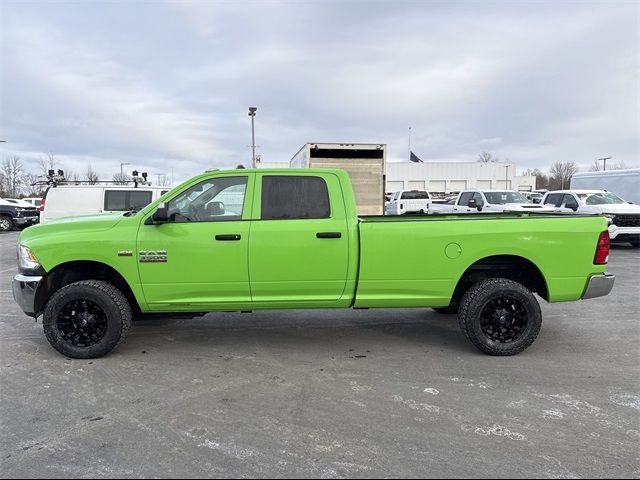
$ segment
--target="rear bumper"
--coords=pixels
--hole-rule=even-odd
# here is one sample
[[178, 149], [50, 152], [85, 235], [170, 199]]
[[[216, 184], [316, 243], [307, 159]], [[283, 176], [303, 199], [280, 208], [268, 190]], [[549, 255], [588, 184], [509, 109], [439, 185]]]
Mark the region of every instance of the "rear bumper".
[[19, 274], [14, 277], [12, 286], [14, 299], [18, 304], [25, 314], [33, 317], [37, 316], [35, 305], [35, 297], [38, 286], [43, 277], [41, 276], [28, 276]]
[[594, 298], [608, 295], [612, 290], [615, 280], [615, 276], [611, 274], [605, 273], [590, 277], [587, 283], [586, 288], [581, 298], [586, 299]]

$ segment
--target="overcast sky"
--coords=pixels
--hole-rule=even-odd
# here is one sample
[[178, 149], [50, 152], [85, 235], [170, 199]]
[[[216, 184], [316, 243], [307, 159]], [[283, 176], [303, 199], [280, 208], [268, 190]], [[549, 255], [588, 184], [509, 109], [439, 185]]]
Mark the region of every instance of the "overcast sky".
[[249, 106], [257, 105], [256, 132], [259, 153], [266, 162], [287, 161], [307, 141], [388, 143], [388, 161], [407, 161], [408, 127], [412, 127], [412, 151], [425, 160], [475, 160], [484, 149], [518, 164], [518, 171], [530, 167], [548, 168], [554, 161], [575, 161], [586, 168], [597, 157], [610, 156], [637, 167], [639, 144], [639, 7], [637, 2], [425, 2], [295, 1], [141, 2], [46, 2], [1, 0], [2, 83], [0, 139], [6, 140], [3, 155], [18, 154], [28, 163], [52, 151], [67, 169], [83, 172], [89, 163], [106, 179], [125, 162], [152, 173], [174, 171], [176, 182], [209, 168], [251, 163]]

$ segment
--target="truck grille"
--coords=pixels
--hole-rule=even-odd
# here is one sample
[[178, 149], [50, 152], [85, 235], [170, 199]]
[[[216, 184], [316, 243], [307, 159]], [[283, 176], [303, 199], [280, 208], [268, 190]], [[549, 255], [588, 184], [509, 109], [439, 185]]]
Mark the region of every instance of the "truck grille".
[[623, 227], [640, 227], [640, 215], [615, 215], [613, 222], [616, 226]]

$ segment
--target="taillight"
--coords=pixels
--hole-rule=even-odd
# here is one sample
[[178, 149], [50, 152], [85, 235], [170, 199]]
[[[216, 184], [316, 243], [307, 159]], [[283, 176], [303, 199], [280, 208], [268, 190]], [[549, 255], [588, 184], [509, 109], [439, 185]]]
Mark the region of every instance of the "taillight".
[[44, 212], [45, 205], [46, 199], [47, 198], [43, 198], [39, 206], [39, 210], [40, 212]]
[[593, 263], [596, 265], [606, 265], [608, 261], [608, 258], [610, 250], [610, 238], [608, 230], [604, 230], [600, 235], [598, 241]]

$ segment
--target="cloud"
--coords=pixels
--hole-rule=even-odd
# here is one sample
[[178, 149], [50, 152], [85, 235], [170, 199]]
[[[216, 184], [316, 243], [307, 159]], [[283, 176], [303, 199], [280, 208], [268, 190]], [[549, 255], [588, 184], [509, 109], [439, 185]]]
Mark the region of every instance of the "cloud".
[[363, 2], [207, 2], [40, 4], [3, 2], [2, 37], [2, 136], [7, 138], [6, 150], [24, 157], [51, 150], [71, 165], [83, 166], [90, 160], [94, 168], [108, 176], [124, 161], [158, 173], [173, 168], [181, 179], [213, 166], [226, 167], [250, 163], [248, 106], [257, 105], [256, 134], [263, 161], [287, 161], [305, 141], [387, 142], [390, 161], [407, 159], [408, 126], [412, 126], [412, 149], [426, 160], [474, 160], [483, 149], [517, 163], [520, 168], [548, 166], [558, 160], [590, 164], [595, 157], [608, 155], [632, 165], [638, 159], [637, 10], [633, 3], [593, 3]]

